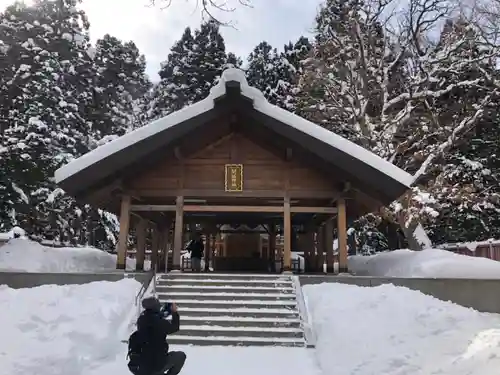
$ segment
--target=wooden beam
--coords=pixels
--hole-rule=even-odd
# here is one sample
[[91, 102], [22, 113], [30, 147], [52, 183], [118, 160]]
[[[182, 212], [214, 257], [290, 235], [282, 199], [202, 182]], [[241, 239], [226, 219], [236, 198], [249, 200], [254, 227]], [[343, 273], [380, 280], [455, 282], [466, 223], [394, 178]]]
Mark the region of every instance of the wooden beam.
[[291, 161], [292, 159], [293, 153], [292, 148], [288, 147], [286, 149], [286, 161]]
[[137, 242], [136, 246], [137, 250], [136, 261], [136, 271], [144, 271], [144, 265], [146, 245], [146, 231], [147, 225], [146, 220], [140, 218], [136, 226], [136, 234]]
[[335, 207], [309, 207], [291, 206], [291, 209], [290, 207], [292, 213], [308, 213], [327, 214], [336, 214], [337, 212], [337, 208]]
[[[218, 205], [184, 205], [184, 212], [254, 212], [277, 213], [283, 212], [283, 206], [240, 206]], [[292, 213], [307, 213], [330, 214], [337, 214], [337, 207], [312, 207], [291, 206], [290, 209]], [[176, 211], [176, 205], [131, 205], [130, 209], [134, 212], [153, 212]]]
[[176, 211], [176, 205], [154, 205], [146, 204], [144, 205], [131, 205], [130, 209], [135, 212], [140, 211], [147, 212]]
[[[162, 197], [176, 197], [177, 195], [181, 195], [185, 197], [195, 197], [200, 199], [207, 198], [267, 198], [272, 199], [283, 198], [283, 190], [245, 190], [242, 192], [227, 192], [216, 189], [159, 189], [132, 189], [127, 191], [128, 194], [140, 197]], [[339, 194], [339, 192], [335, 190], [328, 191], [324, 190], [320, 190], [296, 191], [292, 190], [288, 192], [291, 199], [331, 199]]]
[[283, 271], [291, 271], [291, 253], [292, 227], [291, 218], [290, 201], [290, 197], [285, 197], [284, 201], [284, 205], [283, 209], [284, 213], [283, 217], [284, 221], [284, 237], [283, 258]]
[[278, 213], [283, 212], [283, 206], [237, 206], [215, 205], [187, 205], [183, 207], [185, 212], [248, 212], [253, 212], [274, 213]]
[[174, 240], [173, 259], [172, 266], [173, 270], [180, 270], [180, 257], [181, 251], [183, 247], [183, 227], [184, 205], [184, 196], [178, 196], [176, 200], [176, 211], [174, 233]]
[[117, 261], [116, 267], [119, 269], [125, 270], [126, 266], [126, 262], [127, 246], [129, 231], [130, 221], [130, 209], [131, 197], [127, 195], [123, 195], [121, 200], [120, 221], [120, 229], [118, 242]]
[[337, 218], [338, 247], [339, 257], [339, 272], [341, 273], [348, 272], [347, 235], [347, 222], [346, 207], [346, 203], [344, 198], [340, 198], [337, 202], [338, 213]]

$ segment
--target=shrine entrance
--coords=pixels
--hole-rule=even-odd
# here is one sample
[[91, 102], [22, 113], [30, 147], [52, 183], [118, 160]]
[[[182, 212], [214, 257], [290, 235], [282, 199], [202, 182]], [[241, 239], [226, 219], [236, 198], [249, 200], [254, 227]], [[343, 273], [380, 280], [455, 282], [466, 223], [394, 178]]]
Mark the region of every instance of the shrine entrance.
[[294, 270], [294, 250], [302, 251], [304, 267], [298, 272], [347, 272], [347, 221], [369, 212], [375, 212], [407, 191], [412, 181], [411, 175], [366, 150], [319, 126], [267, 103], [260, 91], [248, 86], [243, 72], [237, 69], [225, 70], [219, 83], [204, 100], [127, 134], [86, 154], [58, 170], [55, 177], [59, 186], [78, 200], [118, 215], [120, 219], [120, 234], [117, 247], [117, 269], [125, 269], [128, 252], [131, 246], [137, 250], [137, 270], [144, 269], [145, 254], [150, 251], [152, 264], [160, 271], [180, 270], [191, 227], [201, 231], [206, 241], [205, 261], [214, 271], [285, 272]]

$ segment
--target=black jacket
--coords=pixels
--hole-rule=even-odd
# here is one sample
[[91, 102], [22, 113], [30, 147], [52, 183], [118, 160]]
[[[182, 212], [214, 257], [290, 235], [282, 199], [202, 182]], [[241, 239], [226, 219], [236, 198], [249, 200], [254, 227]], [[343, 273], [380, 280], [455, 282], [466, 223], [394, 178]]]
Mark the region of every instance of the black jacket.
[[137, 324], [137, 330], [141, 332], [147, 333], [147, 335], [150, 339], [153, 346], [159, 349], [164, 353], [168, 353], [169, 346], [166, 340], [167, 335], [173, 334], [179, 330], [180, 324], [180, 318], [178, 312], [173, 312], [171, 321], [164, 318], [161, 313], [149, 310], [145, 310], [138, 319]]
[[200, 258], [200, 260], [203, 256], [204, 249], [204, 245], [202, 239], [192, 240], [188, 247], [188, 251], [191, 253], [191, 257], [194, 258]]

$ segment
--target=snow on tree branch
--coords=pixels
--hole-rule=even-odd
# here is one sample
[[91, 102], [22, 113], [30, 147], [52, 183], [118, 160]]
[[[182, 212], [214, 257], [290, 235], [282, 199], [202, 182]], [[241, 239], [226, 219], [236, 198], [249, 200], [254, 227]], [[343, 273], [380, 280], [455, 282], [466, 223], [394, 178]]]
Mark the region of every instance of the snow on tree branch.
[[400, 9], [396, 0], [370, 0], [363, 2], [356, 0], [327, 0], [316, 18], [316, 42], [309, 57], [304, 62], [304, 72], [300, 81], [299, 114], [357, 143], [415, 175], [415, 190], [400, 201], [399, 220], [406, 227], [416, 225], [421, 216], [435, 217], [441, 203], [430, 196], [443, 188], [443, 173], [448, 175], [449, 168], [445, 167], [449, 155], [474, 135], [476, 127], [489, 119], [493, 113], [492, 106], [499, 100], [500, 88], [497, 61], [500, 56], [500, 48], [485, 35], [476, 19], [450, 2], [441, 0], [410, 0], [406, 8]]

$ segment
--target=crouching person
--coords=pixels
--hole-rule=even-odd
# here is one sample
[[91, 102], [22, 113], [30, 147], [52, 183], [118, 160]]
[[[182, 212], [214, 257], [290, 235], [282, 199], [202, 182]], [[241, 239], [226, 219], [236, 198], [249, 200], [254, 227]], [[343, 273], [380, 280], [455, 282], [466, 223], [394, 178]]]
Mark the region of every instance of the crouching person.
[[[169, 346], [166, 337], [178, 331], [180, 324], [180, 317], [175, 303], [169, 304], [162, 307], [158, 299], [154, 297], [148, 297], [141, 302], [144, 309], [137, 322], [137, 330], [129, 337], [129, 348], [128, 355], [129, 361], [128, 366], [131, 372], [135, 375], [177, 375], [183, 367], [186, 359], [186, 353], [179, 351], [169, 351]], [[171, 321], [165, 318], [171, 314]]]

